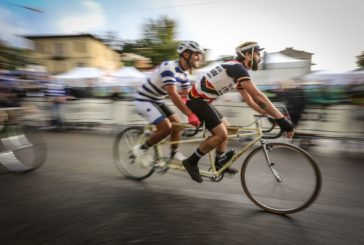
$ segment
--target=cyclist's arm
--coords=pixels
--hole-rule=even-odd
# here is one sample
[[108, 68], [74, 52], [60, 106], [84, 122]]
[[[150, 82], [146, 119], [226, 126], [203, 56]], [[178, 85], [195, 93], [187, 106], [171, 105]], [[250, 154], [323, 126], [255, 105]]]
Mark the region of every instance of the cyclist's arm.
[[258, 106], [250, 95], [249, 93], [244, 90], [239, 90], [240, 93], [247, 105], [248, 105], [257, 112], [264, 115], [265, 114], [267, 114], [267, 112]]
[[251, 80], [244, 80], [241, 84], [242, 88], [247, 92], [258, 106], [260, 108], [266, 112], [271, 116], [276, 119], [284, 117], [283, 115], [271, 102], [255, 85]]
[[[260, 108], [264, 110], [271, 116], [276, 119], [279, 119], [284, 117], [283, 115], [271, 102], [255, 85], [251, 80], [243, 80], [245, 81], [241, 82], [241, 87], [245, 89], [250, 95], [255, 102]], [[288, 138], [292, 138], [294, 134], [294, 130], [287, 132], [286, 133]]]
[[170, 84], [165, 86], [165, 90], [166, 90], [169, 96], [172, 101], [181, 112], [188, 116], [188, 115], [192, 114], [192, 112], [183, 102], [179, 93], [178, 94], [177, 87], [174, 85]]

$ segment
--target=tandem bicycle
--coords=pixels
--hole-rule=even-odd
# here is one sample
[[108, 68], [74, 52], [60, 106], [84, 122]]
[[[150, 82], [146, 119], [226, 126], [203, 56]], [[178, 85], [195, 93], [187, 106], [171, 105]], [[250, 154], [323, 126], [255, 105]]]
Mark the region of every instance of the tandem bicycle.
[[[225, 169], [236, 163], [243, 155], [247, 155], [241, 166], [240, 177], [243, 190], [251, 201], [259, 207], [268, 212], [279, 214], [291, 214], [304, 210], [316, 200], [319, 195], [322, 183], [321, 173], [318, 165], [310, 154], [298, 146], [288, 143], [271, 140], [281, 137], [282, 131], [277, 132], [272, 122], [266, 127], [268, 121], [266, 116], [254, 115], [254, 122], [247, 126], [227, 126], [228, 132], [229, 144], [236, 146], [235, 154], [219, 171], [215, 168], [213, 152], [207, 154], [209, 167], [203, 169], [200, 163], [200, 172], [201, 176], [215, 182], [221, 181], [226, 173], [224, 173]], [[165, 155], [162, 148], [167, 145], [179, 143], [183, 149], [183, 144], [199, 143], [209, 136], [208, 130], [203, 127], [194, 129], [190, 124], [172, 124], [185, 132], [181, 140], [175, 141], [164, 140], [150, 148], [140, 160], [132, 155], [131, 150], [134, 145], [143, 143], [151, 133], [153, 129], [152, 125], [131, 126], [123, 130], [116, 135], [113, 146], [113, 156], [115, 165], [122, 175], [130, 179], [139, 181], [148, 178], [156, 171], [162, 173], [170, 171], [185, 171], [181, 161], [171, 159]]]

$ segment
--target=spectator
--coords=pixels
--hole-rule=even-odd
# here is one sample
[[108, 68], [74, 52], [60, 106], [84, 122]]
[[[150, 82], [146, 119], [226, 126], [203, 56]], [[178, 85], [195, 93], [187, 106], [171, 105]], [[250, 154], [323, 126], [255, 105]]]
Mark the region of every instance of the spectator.
[[46, 82], [46, 89], [45, 93], [48, 98], [48, 100], [51, 104], [50, 108], [51, 112], [51, 117], [50, 126], [56, 130], [60, 130], [64, 129], [64, 124], [62, 118], [61, 112], [63, 104], [67, 101], [67, 96], [66, 91], [64, 85], [61, 81], [52, 81], [48, 80], [48, 82]]

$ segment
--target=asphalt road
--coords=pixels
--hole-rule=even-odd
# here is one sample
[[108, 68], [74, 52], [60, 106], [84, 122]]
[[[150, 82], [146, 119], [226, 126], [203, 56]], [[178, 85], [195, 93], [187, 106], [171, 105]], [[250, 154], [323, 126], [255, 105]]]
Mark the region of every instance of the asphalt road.
[[242, 189], [239, 176], [223, 179], [219, 184], [206, 181], [202, 184], [195, 183], [184, 173], [155, 174], [145, 181], [137, 182], [124, 179], [113, 165], [111, 150], [113, 138], [109, 135], [92, 133], [71, 132], [67, 133], [49, 133], [43, 134], [49, 148], [46, 163], [37, 170], [24, 174], [15, 174], [1, 169], [0, 174], [0, 244], [187, 244], [346, 244], [364, 244], [364, 159], [346, 156], [313, 153], [320, 164], [323, 177], [323, 186], [320, 196], [312, 206], [302, 212], [288, 216], [272, 214], [262, 211], [247, 198]]

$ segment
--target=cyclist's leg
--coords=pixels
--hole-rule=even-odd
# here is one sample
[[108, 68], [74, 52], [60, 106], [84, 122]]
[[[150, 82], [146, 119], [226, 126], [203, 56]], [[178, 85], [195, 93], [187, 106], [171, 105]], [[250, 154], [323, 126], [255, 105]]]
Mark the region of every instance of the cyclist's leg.
[[171, 133], [172, 124], [170, 120], [168, 118], [164, 118], [162, 121], [155, 125], [156, 126], [156, 130], [154, 131], [153, 132], [150, 137], [147, 141], [148, 146], [152, 146], [158, 143], [165, 138]]
[[199, 117], [200, 121], [204, 122], [207, 129], [208, 129], [212, 132], [212, 136], [209, 137], [199, 145], [195, 152], [191, 156], [186, 159], [182, 161], [182, 163], [186, 170], [193, 180], [199, 183], [203, 181], [199, 172], [198, 162], [203, 155], [215, 148], [218, 145], [227, 137], [227, 131], [221, 120], [219, 116], [211, 106], [205, 100], [200, 99], [193, 100], [187, 101], [186, 105]]
[[[221, 169], [233, 156], [236, 152], [232, 149], [227, 151], [228, 140], [227, 135], [227, 131], [226, 127], [230, 125], [230, 124], [226, 118], [221, 115], [221, 114], [214, 106], [210, 105], [211, 108], [215, 113], [221, 121], [223, 126], [224, 126], [222, 131], [219, 127], [213, 128], [215, 129], [209, 130], [212, 132], [213, 136], [216, 135], [212, 140], [214, 140], [219, 139], [216, 137], [219, 137], [221, 141], [214, 147], [216, 151], [215, 154], [215, 165], [217, 170]], [[229, 167], [224, 171], [231, 174], [235, 174], [239, 171], [236, 169]], [[206, 146], [202, 145], [201, 149]], [[208, 144], [212, 144], [209, 142], [205, 143]]]
[[[220, 153], [222, 154], [226, 152], [228, 143], [228, 139], [224, 140], [221, 144], [216, 147], [216, 152]], [[222, 123], [224, 124], [225, 128], [230, 125], [230, 124], [226, 118], [222, 116], [222, 114], [214, 107], [212, 107], [213, 109], [216, 113], [221, 119]]]
[[137, 112], [144, 117], [151, 123], [156, 126], [156, 129], [146, 141], [142, 147], [146, 149], [158, 143], [171, 133], [172, 125], [170, 121], [164, 111], [161, 107], [159, 103], [155, 103], [147, 101], [135, 101], [136, 109]]
[[[205, 123], [206, 128], [213, 134], [206, 139], [200, 144], [198, 148], [194, 154], [197, 156], [199, 155], [203, 155], [214, 149], [218, 146], [222, 144], [226, 144], [225, 141], [227, 141], [227, 130], [223, 123], [222, 123], [220, 114], [216, 110], [216, 109], [206, 101], [199, 99], [195, 100], [191, 100], [187, 102], [187, 106], [198, 116], [201, 121]], [[199, 159], [200, 158], [191, 156], [190, 160], [193, 165], [196, 164], [196, 166]]]
[[[177, 144], [171, 144], [170, 147], [171, 152], [170, 157], [181, 161], [186, 158], [186, 157], [182, 155], [183, 154], [179, 152], [179, 143], [175, 143]], [[170, 139], [172, 141], [178, 141], [182, 138], [181, 137], [183, 131], [183, 128], [181, 127], [172, 127]], [[179, 117], [175, 114], [171, 115], [169, 118], [172, 123], [181, 123], [181, 121]]]
[[211, 130], [209, 131], [213, 134], [205, 140], [200, 144], [199, 149], [205, 154], [219, 146], [225, 146], [226, 148], [227, 140], [227, 130], [224, 124], [222, 123], [221, 123], [215, 127]]
[[[172, 124], [173, 122], [177, 123], [180, 123], [181, 121], [176, 113], [175, 113], [165, 104], [164, 103], [160, 103], [159, 106], [160, 108]], [[176, 127], [172, 127], [170, 130], [170, 137], [171, 141], [179, 141], [181, 137], [182, 129], [180, 129]], [[185, 157], [183, 155], [177, 154], [178, 150], [179, 144], [171, 144], [170, 147], [171, 147], [171, 151], [170, 158], [173, 158], [176, 154], [179, 156], [178, 159], [179, 160], [183, 160], [181, 159]]]

